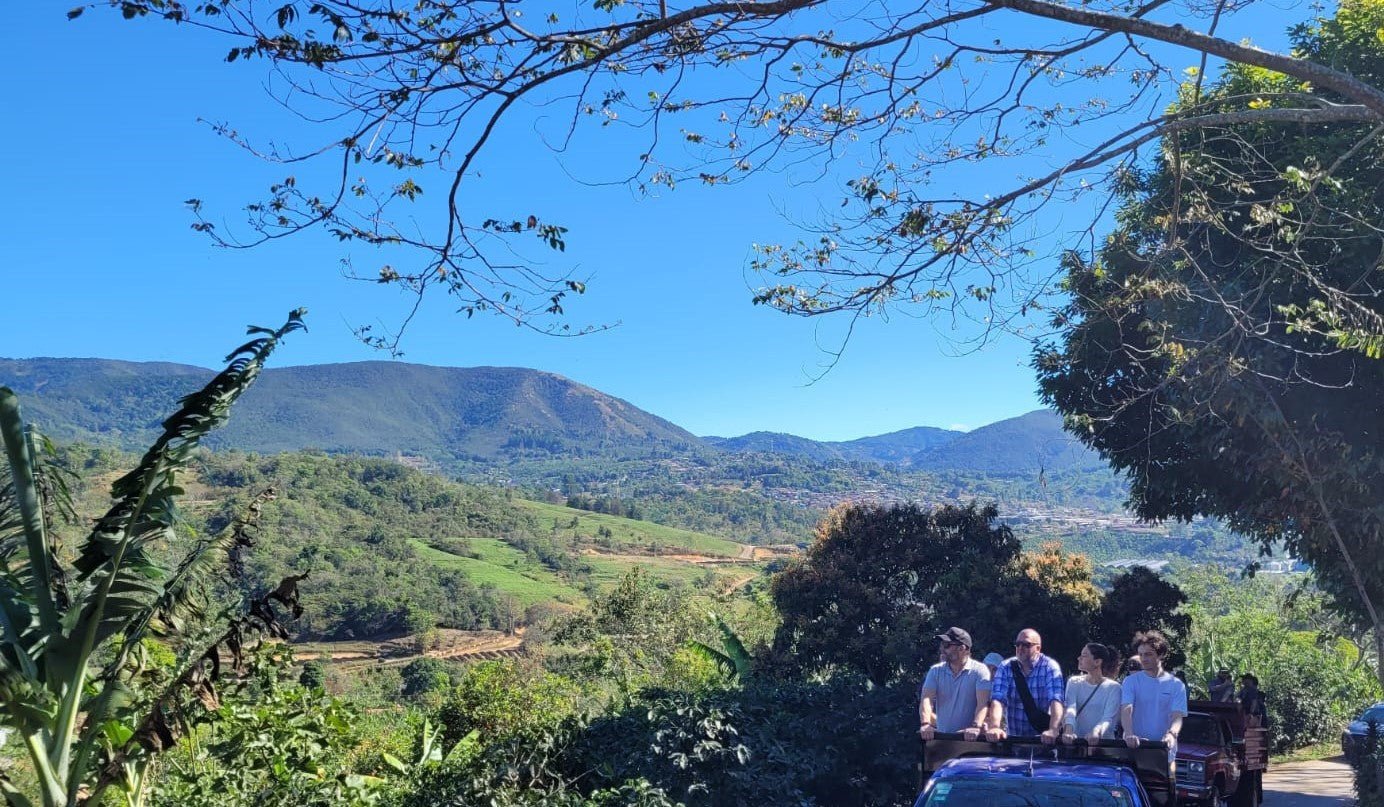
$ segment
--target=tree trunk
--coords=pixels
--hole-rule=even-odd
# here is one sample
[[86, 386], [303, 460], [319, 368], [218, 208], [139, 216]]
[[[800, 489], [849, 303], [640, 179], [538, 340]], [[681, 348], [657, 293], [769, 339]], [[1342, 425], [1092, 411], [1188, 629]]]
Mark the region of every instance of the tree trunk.
[[1379, 682], [1382, 690], [1384, 687], [1384, 623], [1376, 621], [1373, 627], [1374, 642], [1375, 648], [1375, 657], [1374, 662], [1376, 677]]

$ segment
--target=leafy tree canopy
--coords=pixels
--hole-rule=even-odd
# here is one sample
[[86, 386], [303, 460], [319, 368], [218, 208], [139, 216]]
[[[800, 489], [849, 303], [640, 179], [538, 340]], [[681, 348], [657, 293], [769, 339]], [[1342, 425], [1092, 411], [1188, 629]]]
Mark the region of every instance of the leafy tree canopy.
[[946, 506], [931, 511], [914, 504], [887, 506], [849, 504], [834, 509], [819, 527], [818, 536], [801, 560], [774, 578], [771, 593], [783, 619], [773, 643], [777, 659], [805, 671], [831, 666], [860, 671], [879, 685], [903, 675], [915, 676], [936, 660], [936, 635], [953, 624], [971, 632], [977, 650], [1006, 649], [1017, 631], [1030, 626], [1045, 636], [1045, 652], [1070, 664], [1077, 654], [1099, 594], [1091, 583], [1089, 562], [1049, 546], [1034, 555], [1025, 555], [1009, 528], [994, 523], [998, 513], [993, 505]]
[[[1062, 338], [1038, 351], [1036, 360], [1043, 397], [1068, 416], [1070, 429], [1131, 480], [1131, 505], [1146, 519], [1216, 516], [1268, 549], [1279, 546], [1312, 564], [1322, 586], [1384, 642], [1384, 553], [1379, 539], [1384, 498], [1379, 429], [1381, 322], [1379, 256], [1384, 248], [1384, 178], [1379, 127], [1372, 124], [1277, 126], [1240, 122], [1168, 136], [1158, 162], [1147, 172], [1129, 174], [1117, 230], [1093, 256], [1070, 254], [1065, 263], [1072, 300], [1057, 318]], [[1384, 72], [1384, 3], [1361, 0], [1342, 4], [1336, 17], [1294, 30], [1295, 51], [1370, 80]], [[1188, 85], [1182, 103], [1231, 111], [1249, 99], [1256, 108], [1278, 108], [1285, 98], [1308, 90], [1298, 78], [1234, 64], [1205, 92]]]

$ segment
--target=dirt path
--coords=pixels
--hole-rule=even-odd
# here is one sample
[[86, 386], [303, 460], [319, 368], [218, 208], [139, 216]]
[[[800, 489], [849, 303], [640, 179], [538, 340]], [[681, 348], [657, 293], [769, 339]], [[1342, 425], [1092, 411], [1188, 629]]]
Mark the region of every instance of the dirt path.
[[1353, 803], [1351, 768], [1340, 758], [1324, 760], [1283, 764], [1271, 767], [1264, 781], [1264, 807], [1344, 807]]
[[520, 627], [512, 636], [496, 631], [471, 631], [441, 630], [441, 645], [420, 654], [415, 648], [414, 638], [406, 636], [375, 643], [362, 641], [305, 645], [301, 651], [303, 659], [324, 652], [330, 656], [332, 662], [344, 669], [354, 669], [366, 667], [403, 665], [421, 656], [459, 660], [469, 658], [477, 660], [500, 658], [521, 653], [524, 629]]

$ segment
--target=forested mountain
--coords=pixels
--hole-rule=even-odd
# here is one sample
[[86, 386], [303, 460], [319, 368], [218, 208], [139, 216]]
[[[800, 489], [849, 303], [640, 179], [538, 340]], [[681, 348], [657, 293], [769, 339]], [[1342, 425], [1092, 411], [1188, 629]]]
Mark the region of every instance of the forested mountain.
[[1063, 431], [1060, 416], [1050, 410], [1037, 410], [1021, 416], [997, 422], [960, 435], [952, 440], [914, 455], [909, 462], [912, 468], [930, 471], [966, 471], [996, 474], [1035, 475], [1042, 471], [1090, 470], [1104, 466], [1098, 456]]
[[966, 433], [958, 431], [923, 426], [877, 436], [870, 436], [849, 441], [818, 441], [789, 434], [770, 432], [755, 432], [737, 437], [703, 437], [709, 444], [727, 451], [739, 453], [755, 452], [784, 454], [819, 461], [858, 461], [907, 464], [921, 452], [944, 445]]
[[[1002, 474], [1097, 467], [1098, 459], [1062, 431], [1058, 416], [1042, 410], [965, 432], [923, 426], [849, 441], [828, 442], [766, 431], [728, 438], [702, 438], [622, 400], [554, 374], [520, 368], [449, 368], [376, 361], [269, 369], [241, 403], [236, 418], [207, 444], [266, 453], [314, 448], [331, 452], [420, 455], [445, 466], [529, 462], [547, 457], [625, 459], [714, 452], [774, 454], [820, 462], [877, 462], [920, 471], [979, 471]], [[213, 371], [185, 365], [92, 359], [40, 359], [0, 359], [0, 382], [18, 391], [32, 417], [54, 438], [136, 449], [146, 444], [179, 397], [206, 382]]]
[[[238, 407], [237, 416], [207, 444], [268, 453], [313, 448], [334, 452], [421, 455], [439, 461], [495, 458], [535, 451], [549, 454], [643, 456], [653, 451], [701, 448], [700, 440], [684, 430], [621, 400], [556, 375], [522, 368], [450, 368], [378, 361], [268, 369]], [[87, 359], [0, 359], [0, 382], [20, 393], [33, 420], [58, 439], [112, 444], [123, 449], [138, 449], [154, 437], [157, 423], [175, 408], [177, 399], [211, 379], [213, 371], [184, 365]]]

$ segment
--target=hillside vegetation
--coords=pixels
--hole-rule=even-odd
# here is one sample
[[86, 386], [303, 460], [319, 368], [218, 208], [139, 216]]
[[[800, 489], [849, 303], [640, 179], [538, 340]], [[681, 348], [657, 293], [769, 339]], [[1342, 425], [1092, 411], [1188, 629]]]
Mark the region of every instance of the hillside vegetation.
[[[745, 546], [716, 536], [519, 498], [513, 491], [454, 482], [383, 459], [298, 452], [265, 457], [237, 452], [204, 453], [194, 465], [195, 481], [189, 484], [191, 525], [201, 531], [216, 530], [262, 491], [272, 488], [276, 497], [263, 508], [260, 527], [264, 538], [246, 559], [250, 581], [265, 587], [291, 573], [310, 573], [302, 588], [306, 614], [296, 627], [301, 638], [364, 638], [420, 631], [436, 625], [456, 629], [513, 628], [529, 605], [551, 602], [579, 605], [638, 565], [663, 584], [715, 586], [756, 572], [748, 559], [735, 564]], [[76, 448], [68, 450], [68, 462], [83, 473], [79, 497], [86, 512], [97, 512], [104, 504], [104, 485], [134, 458], [107, 450]]]

